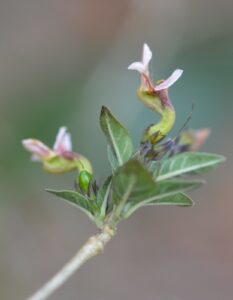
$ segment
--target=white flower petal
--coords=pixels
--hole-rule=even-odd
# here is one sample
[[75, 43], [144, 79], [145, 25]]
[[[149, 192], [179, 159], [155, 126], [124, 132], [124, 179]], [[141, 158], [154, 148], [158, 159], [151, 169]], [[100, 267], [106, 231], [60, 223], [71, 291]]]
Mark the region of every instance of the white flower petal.
[[150, 61], [152, 58], [152, 53], [148, 45], [146, 44], [143, 45], [142, 61], [140, 62], [135, 62], [129, 65], [128, 68], [130, 70], [135, 70], [142, 74], [149, 76], [149, 65]]
[[45, 158], [46, 158], [52, 154], [52, 152], [50, 148], [45, 145], [45, 144], [38, 140], [32, 139], [26, 139], [21, 141], [25, 149], [33, 154], [32, 157], [33, 160], [42, 160]]
[[66, 151], [72, 151], [72, 144], [71, 137], [70, 133], [66, 133], [64, 137], [64, 144]]
[[143, 64], [145, 72], [146, 71], [148, 71], [149, 64], [152, 58], [152, 52], [147, 44], [145, 43], [143, 46], [142, 64]]
[[158, 91], [165, 89], [167, 89], [177, 81], [181, 76], [183, 72], [183, 70], [179, 69], [178, 69], [174, 71], [169, 78], [168, 78], [160, 84], [155, 86], [155, 90]]
[[65, 128], [67, 127], [60, 127], [57, 134], [55, 142], [53, 149], [56, 150], [56, 149], [59, 145], [63, 139], [67, 129]]
[[65, 127], [61, 127], [58, 132], [57, 136], [56, 137], [55, 143], [53, 148], [56, 153], [60, 154], [67, 151], [71, 151], [72, 149], [71, 137], [69, 133], [67, 133], [67, 128]]
[[145, 69], [143, 64], [140, 62], [135, 62], [131, 64], [128, 66], [129, 71], [130, 70], [135, 70], [139, 72], [140, 74], [144, 73]]

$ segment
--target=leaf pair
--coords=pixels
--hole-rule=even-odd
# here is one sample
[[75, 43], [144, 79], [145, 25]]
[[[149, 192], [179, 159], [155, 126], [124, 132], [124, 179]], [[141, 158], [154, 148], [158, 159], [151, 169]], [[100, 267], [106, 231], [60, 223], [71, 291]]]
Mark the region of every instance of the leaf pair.
[[121, 207], [119, 212], [122, 218], [127, 218], [136, 210], [141, 207], [149, 205], [171, 205], [188, 206], [192, 205], [191, 199], [181, 192], [200, 186], [203, 182], [199, 180], [187, 180], [179, 179], [156, 182], [152, 174], [137, 160], [130, 160], [125, 165], [118, 169], [118, 170], [113, 177], [113, 200], [115, 205]]

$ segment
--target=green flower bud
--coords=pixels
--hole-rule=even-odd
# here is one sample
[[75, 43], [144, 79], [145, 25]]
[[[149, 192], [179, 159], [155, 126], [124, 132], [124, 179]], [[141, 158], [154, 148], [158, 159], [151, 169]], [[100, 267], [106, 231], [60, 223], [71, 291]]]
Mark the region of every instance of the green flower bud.
[[86, 193], [88, 193], [89, 189], [90, 182], [92, 181], [92, 176], [89, 172], [85, 171], [81, 171], [78, 176], [78, 184], [81, 190], [85, 192]]

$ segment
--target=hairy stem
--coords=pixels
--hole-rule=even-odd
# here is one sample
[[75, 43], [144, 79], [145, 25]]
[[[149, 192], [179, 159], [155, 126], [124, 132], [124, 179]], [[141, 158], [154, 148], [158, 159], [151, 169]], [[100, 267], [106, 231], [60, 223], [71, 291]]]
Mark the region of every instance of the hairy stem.
[[99, 234], [90, 237], [87, 241], [72, 259], [53, 277], [33, 295], [26, 300], [42, 300], [47, 299], [52, 294], [68, 280], [70, 276], [71, 276], [87, 261], [91, 258], [101, 253], [106, 245], [110, 239], [114, 236], [115, 232], [113, 229], [106, 225]]

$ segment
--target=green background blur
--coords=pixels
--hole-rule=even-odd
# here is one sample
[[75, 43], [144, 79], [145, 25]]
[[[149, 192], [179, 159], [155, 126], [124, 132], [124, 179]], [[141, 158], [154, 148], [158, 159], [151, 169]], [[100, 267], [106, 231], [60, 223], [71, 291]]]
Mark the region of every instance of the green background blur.
[[110, 170], [106, 155], [106, 142], [99, 128], [98, 119], [101, 105], [107, 105], [130, 131], [137, 146], [143, 129], [156, 119], [136, 98], [135, 92], [139, 82], [138, 74], [127, 70], [128, 64], [140, 58], [143, 43], [147, 42], [153, 51], [154, 57], [151, 68], [155, 79], [165, 78], [176, 68], [184, 68], [184, 75], [170, 90], [171, 98], [177, 111], [177, 121], [174, 133], [181, 127], [191, 110], [191, 105], [195, 102], [195, 108], [190, 125], [195, 128], [207, 127], [213, 130], [204, 150], [227, 155], [227, 162], [207, 177], [209, 183], [198, 191], [191, 193], [197, 205], [188, 209], [164, 207], [142, 209], [119, 227], [117, 236], [108, 246], [104, 255], [90, 262], [50, 299], [57, 300], [116, 300], [120, 299], [135, 300], [147, 299], [164, 300], [231, 300], [233, 295], [233, 197], [231, 192], [233, 181], [232, 149], [233, 145], [233, 101], [232, 97], [233, 79], [233, 2], [225, 0], [143, 0], [40, 0], [2, 0], [0, 4], [0, 134], [1, 141], [0, 186], [1, 191], [0, 212], [0, 300], [24, 299], [54, 274], [76, 251], [87, 238], [97, 230], [80, 211], [46, 193], [43, 188], [72, 188], [73, 175], [55, 176], [43, 173], [39, 164], [32, 164], [21, 145], [22, 138], [35, 137], [52, 146], [59, 126], [66, 125], [72, 134], [74, 150], [88, 156], [93, 164], [97, 178], [101, 180]]

